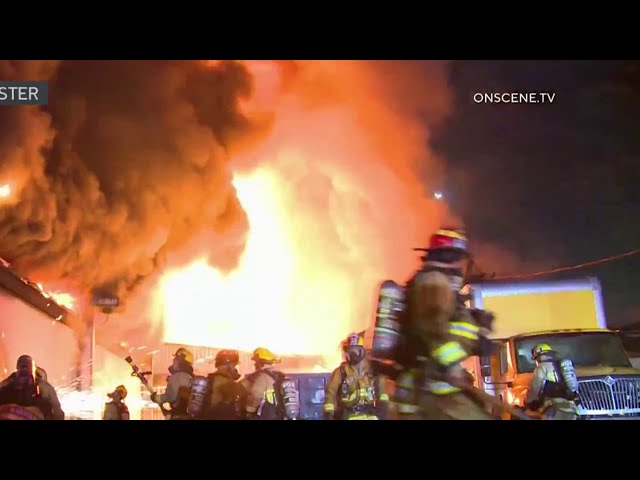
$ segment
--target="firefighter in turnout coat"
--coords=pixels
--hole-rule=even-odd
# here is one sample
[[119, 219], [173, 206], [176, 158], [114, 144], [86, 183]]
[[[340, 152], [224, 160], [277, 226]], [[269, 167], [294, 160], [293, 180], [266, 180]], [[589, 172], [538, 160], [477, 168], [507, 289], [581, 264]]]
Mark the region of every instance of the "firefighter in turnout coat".
[[128, 408], [124, 402], [124, 400], [127, 396], [128, 392], [124, 385], [119, 385], [113, 392], [108, 394], [108, 397], [112, 400], [105, 404], [102, 420], [130, 420], [130, 416]]
[[282, 374], [274, 369], [274, 364], [280, 362], [279, 358], [266, 348], [257, 348], [253, 353], [253, 359], [255, 367], [255, 372], [246, 376], [241, 383], [242, 386], [247, 392], [246, 406], [245, 406], [247, 418], [251, 420], [280, 420], [284, 419], [284, 413], [280, 405], [278, 405], [278, 396], [276, 390], [277, 386], [276, 384], [277, 380]]
[[[525, 403], [527, 408], [539, 412], [544, 420], [577, 420], [577, 410], [576, 403], [578, 386], [574, 371], [569, 372], [569, 383], [564, 377], [556, 352], [547, 344], [538, 344], [532, 350], [532, 357], [536, 362], [536, 366]], [[573, 365], [569, 362], [571, 370]]]
[[192, 377], [194, 372], [193, 365], [194, 360], [193, 355], [190, 351], [184, 348], [179, 348], [175, 353], [172, 365], [169, 368], [170, 375], [167, 378], [167, 386], [164, 394], [152, 394], [151, 399], [154, 402], [162, 406], [167, 403], [171, 406], [171, 410], [165, 416], [166, 419], [175, 420], [186, 420], [191, 418], [187, 411], [188, 402], [190, 397]]
[[364, 345], [364, 332], [350, 334], [343, 343], [343, 350], [347, 358], [333, 373], [326, 387], [324, 407], [325, 419], [352, 420], [372, 420], [385, 419], [389, 400], [384, 379], [383, 377], [375, 375], [366, 357]]
[[232, 350], [221, 350], [216, 356], [215, 361], [216, 371], [212, 374], [208, 375], [209, 385], [209, 391], [207, 397], [207, 404], [205, 410], [204, 418], [208, 420], [237, 420], [244, 419], [245, 415], [245, 411], [246, 391], [241, 384], [236, 381], [241, 377], [236, 368], [239, 362], [239, 355], [238, 351]]
[[483, 354], [490, 348], [491, 342], [481, 335], [481, 327], [489, 329], [493, 318], [488, 312], [471, 310], [465, 307], [463, 298], [459, 293], [463, 284], [464, 274], [463, 265], [468, 257], [466, 237], [460, 232], [444, 227], [432, 236], [422, 269], [416, 273], [407, 286], [407, 361], [403, 362], [404, 370], [396, 380], [395, 405], [400, 419], [455, 419], [486, 420], [491, 419], [483, 406], [466, 394], [461, 386], [472, 386], [473, 378], [460, 363], [471, 356]]

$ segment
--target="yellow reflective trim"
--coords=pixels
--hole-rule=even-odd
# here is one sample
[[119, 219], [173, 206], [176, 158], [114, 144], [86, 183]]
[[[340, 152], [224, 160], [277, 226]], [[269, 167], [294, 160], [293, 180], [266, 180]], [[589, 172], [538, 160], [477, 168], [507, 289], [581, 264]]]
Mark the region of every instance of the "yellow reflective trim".
[[252, 407], [247, 405], [245, 409], [248, 413], [255, 413], [257, 411], [257, 407]]
[[449, 325], [457, 330], [463, 330], [472, 333], [478, 333], [480, 329], [479, 326], [476, 325], [472, 323], [466, 322], [451, 322]]
[[432, 355], [441, 364], [446, 365], [450, 365], [454, 363], [458, 362], [467, 357], [467, 354], [460, 344], [457, 342], [451, 341], [453, 342], [448, 342], [433, 350]]
[[478, 334], [470, 332], [465, 330], [453, 328], [451, 328], [449, 332], [450, 333], [457, 336], [473, 340], [478, 340], [479, 337]]
[[335, 411], [335, 406], [332, 404], [324, 404], [324, 411], [328, 412], [332, 412]]
[[409, 389], [410, 390], [415, 388], [415, 381], [413, 377], [409, 377], [405, 376], [398, 379], [397, 386], [399, 388]]
[[438, 395], [442, 395], [454, 393], [462, 391], [461, 389], [453, 386], [445, 382], [431, 382], [428, 386], [429, 391], [434, 394]]
[[397, 409], [398, 413], [411, 414], [417, 413], [420, 411], [420, 407], [416, 405], [400, 403], [397, 404]]
[[380, 401], [389, 401], [389, 396], [386, 394], [381, 394], [379, 398]]
[[443, 235], [462, 240], [467, 240], [466, 236], [463, 235], [458, 232], [450, 230], [442, 229], [441, 229], [437, 231], [438, 236], [439, 235]]
[[267, 389], [264, 394], [264, 398], [267, 403], [271, 404], [275, 404], [275, 390], [273, 389]]
[[557, 382], [558, 380], [555, 370], [551, 369], [547, 369], [549, 370], [546, 370], [546, 380], [552, 382]]
[[348, 417], [347, 420], [378, 420], [378, 417], [373, 415], [361, 414], [360, 415], [356, 415], [351, 417]]

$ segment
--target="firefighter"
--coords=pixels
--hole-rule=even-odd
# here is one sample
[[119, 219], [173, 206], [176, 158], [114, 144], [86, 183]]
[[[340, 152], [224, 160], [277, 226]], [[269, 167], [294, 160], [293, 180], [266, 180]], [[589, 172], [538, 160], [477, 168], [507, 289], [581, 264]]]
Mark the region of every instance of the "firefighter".
[[172, 420], [185, 420], [191, 418], [187, 412], [187, 408], [191, 389], [191, 383], [194, 371], [193, 366], [193, 354], [188, 350], [184, 348], [179, 348], [174, 355], [173, 362], [169, 369], [170, 374], [167, 378], [167, 385], [165, 393], [160, 395], [154, 393], [151, 397], [152, 401], [159, 404], [162, 408], [165, 403], [170, 404], [171, 410], [165, 414], [165, 418]]
[[486, 420], [491, 419], [484, 406], [468, 395], [466, 388], [473, 386], [473, 378], [460, 363], [471, 356], [487, 354], [492, 344], [483, 334], [482, 328], [490, 330], [493, 317], [487, 311], [472, 311], [465, 306], [460, 290], [464, 283], [465, 265], [469, 259], [466, 236], [462, 232], [449, 228], [442, 228], [432, 236], [424, 258], [422, 267], [407, 284], [406, 339], [407, 345], [403, 352], [403, 370], [396, 380], [395, 405], [400, 419], [471, 419]]
[[324, 407], [325, 419], [352, 420], [372, 420], [385, 419], [389, 400], [383, 377], [375, 375], [367, 358], [364, 346], [364, 332], [350, 334], [343, 343], [343, 351], [348, 359], [334, 370], [326, 387]]
[[61, 407], [61, 405], [55, 389], [48, 381], [48, 377], [46, 371], [42, 368], [36, 365], [36, 384], [37, 384], [41, 394], [49, 403], [51, 407], [51, 417], [55, 420], [65, 420], [65, 414]]
[[128, 392], [124, 385], [120, 385], [111, 393], [107, 394], [112, 400], [105, 404], [102, 420], [130, 420], [130, 416], [128, 408], [124, 402], [124, 400], [127, 396]]
[[0, 405], [14, 404], [24, 407], [37, 409], [45, 420], [64, 420], [65, 416], [54, 388], [48, 383], [44, 369], [38, 369], [32, 357], [23, 354], [18, 360], [16, 366], [16, 371], [3, 381], [0, 387]]
[[208, 420], [239, 420], [245, 418], [245, 411], [246, 391], [242, 385], [236, 381], [240, 378], [237, 368], [239, 361], [239, 353], [235, 350], [222, 350], [215, 356], [215, 363], [216, 371], [212, 374], [208, 375], [208, 393], [206, 397], [205, 411], [203, 417]]
[[577, 397], [577, 381], [570, 362], [568, 362], [571, 370], [568, 378], [565, 370], [564, 375], [556, 352], [547, 344], [538, 344], [532, 350], [532, 356], [537, 365], [534, 371], [525, 403], [526, 408], [539, 412], [544, 420], [573, 420], [577, 419], [576, 401]]
[[266, 348], [257, 348], [253, 353], [252, 359], [255, 366], [255, 372], [246, 376], [241, 383], [247, 392], [246, 406], [245, 406], [247, 418], [251, 420], [280, 420], [284, 419], [284, 414], [283, 409], [279, 408], [276, 382], [281, 373], [275, 370], [273, 365], [280, 362], [279, 358]]

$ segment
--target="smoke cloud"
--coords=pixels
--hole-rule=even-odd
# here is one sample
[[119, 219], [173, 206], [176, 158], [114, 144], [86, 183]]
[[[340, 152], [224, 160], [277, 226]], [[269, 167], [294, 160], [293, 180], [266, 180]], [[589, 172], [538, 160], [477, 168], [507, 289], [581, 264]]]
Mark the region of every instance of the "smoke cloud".
[[[223, 271], [234, 271], [244, 249], [250, 225], [232, 184], [233, 175], [268, 167], [276, 173], [288, 214], [290, 246], [298, 258], [290, 315], [309, 317], [310, 335], [326, 330], [326, 319], [317, 317], [339, 311], [319, 308], [336, 291], [349, 300], [342, 324], [329, 332], [333, 335], [368, 326], [375, 286], [384, 276], [405, 280], [419, 257], [410, 249], [424, 245], [430, 232], [444, 221], [456, 221], [443, 203], [431, 199], [431, 192], [442, 184], [442, 163], [429, 148], [429, 132], [449, 115], [452, 102], [446, 63], [315, 61], [286, 62], [98, 61], [24, 62], [0, 61], [0, 78], [9, 79], [50, 80], [48, 107], [6, 107], [0, 110], [0, 184], [11, 185], [11, 196], [0, 204], [0, 254], [19, 271], [48, 285], [84, 295], [95, 287], [105, 287], [122, 297], [135, 312], [148, 311], [149, 298], [163, 270], [205, 257], [211, 265]], [[142, 316], [124, 329], [133, 335], [148, 319]]]
[[197, 235], [209, 234], [208, 254], [225, 260], [223, 267], [231, 268], [241, 249], [247, 221], [232, 188], [227, 147], [237, 138], [251, 137], [261, 128], [239, 113], [238, 100], [251, 94], [251, 77], [241, 65], [229, 61], [211, 69], [195, 62], [5, 62], [0, 67], [1, 77], [50, 80], [50, 104], [45, 111], [35, 108], [11, 107], [0, 110], [0, 182], [11, 184], [14, 203], [0, 208], [0, 253], [20, 271], [35, 275], [48, 285], [62, 283], [83, 292], [107, 284], [122, 298], [163, 262], [163, 253], [177, 248]]

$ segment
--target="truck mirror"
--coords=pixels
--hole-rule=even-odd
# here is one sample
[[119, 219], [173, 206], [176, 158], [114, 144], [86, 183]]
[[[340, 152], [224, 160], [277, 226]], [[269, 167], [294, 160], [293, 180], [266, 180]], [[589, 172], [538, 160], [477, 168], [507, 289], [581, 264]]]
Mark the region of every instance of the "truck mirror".
[[480, 356], [481, 366], [481, 375], [484, 377], [490, 377], [492, 374], [491, 364], [489, 356], [482, 356], [481, 358]]

